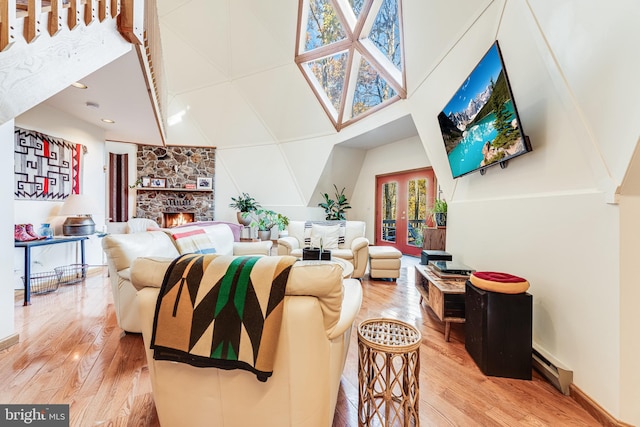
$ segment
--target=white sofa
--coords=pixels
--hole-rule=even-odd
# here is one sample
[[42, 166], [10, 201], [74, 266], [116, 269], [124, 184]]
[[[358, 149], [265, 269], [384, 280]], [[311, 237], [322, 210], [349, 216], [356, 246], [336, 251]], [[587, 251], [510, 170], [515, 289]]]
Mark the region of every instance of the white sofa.
[[[344, 221], [344, 243], [339, 244], [337, 248], [331, 249], [332, 257], [337, 257], [348, 261], [352, 263], [354, 267], [353, 278], [362, 278], [365, 273], [368, 261], [368, 253], [369, 241], [365, 237], [365, 222], [361, 221]], [[309, 237], [310, 231], [309, 227], [305, 227], [306, 223], [315, 223], [325, 227], [328, 221], [290, 221], [287, 229], [288, 235], [278, 239], [278, 255], [290, 255], [302, 258], [302, 249], [309, 245], [305, 243], [305, 237]]]
[[146, 259], [137, 259], [132, 268], [132, 280], [135, 287], [140, 289], [137, 300], [140, 308], [142, 328], [154, 399], [160, 423], [163, 427], [206, 426], [242, 427], [249, 426], [278, 427], [282, 426], [313, 427], [332, 425], [339, 387], [349, 343], [352, 326], [362, 302], [362, 290], [359, 280], [342, 278], [342, 268], [339, 263], [297, 262], [292, 266], [286, 289], [281, 330], [276, 350], [273, 374], [266, 382], [259, 382], [253, 373], [241, 370], [226, 370], [196, 367], [186, 364], [153, 359], [153, 351], [149, 349], [159, 288], [168, 264]]
[[[137, 307], [135, 302], [136, 290], [131, 284], [130, 267], [135, 259], [141, 257], [150, 257], [174, 259], [181, 254], [180, 247], [170, 233], [174, 231], [196, 226], [185, 226], [167, 230], [150, 231], [127, 234], [109, 234], [103, 238], [102, 244], [107, 260], [118, 326], [128, 332], [138, 333], [142, 332]], [[236, 242], [231, 228], [225, 224], [219, 223], [210, 224], [202, 223], [198, 225], [207, 230], [206, 239], [218, 254], [231, 255], [243, 255], [247, 254], [270, 255], [272, 241], [260, 242]]]

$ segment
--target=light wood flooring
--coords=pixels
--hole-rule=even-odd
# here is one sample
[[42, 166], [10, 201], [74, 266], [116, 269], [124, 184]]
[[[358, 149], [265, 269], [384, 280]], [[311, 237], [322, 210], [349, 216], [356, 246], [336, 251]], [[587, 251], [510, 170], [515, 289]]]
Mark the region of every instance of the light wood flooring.
[[[66, 285], [54, 293], [32, 297], [32, 306], [22, 307], [22, 293], [17, 291], [15, 301], [16, 329], [20, 336], [20, 343], [0, 352], [0, 403], [70, 403], [71, 426], [158, 426], [141, 335], [124, 333], [117, 327], [106, 269], [87, 279], [84, 284]], [[600, 425], [571, 398], [564, 396], [535, 372], [532, 381], [488, 377], [482, 374], [464, 348], [464, 324], [452, 325], [451, 342], [444, 342], [443, 326], [426, 306], [419, 304], [419, 295], [414, 286], [414, 268], [417, 258], [404, 257], [401, 278], [396, 282], [363, 280], [364, 301], [356, 323], [374, 317], [394, 317], [416, 325], [422, 333], [420, 388], [420, 420], [422, 426], [593, 426]], [[357, 426], [357, 335], [354, 330], [339, 395], [333, 426]]]

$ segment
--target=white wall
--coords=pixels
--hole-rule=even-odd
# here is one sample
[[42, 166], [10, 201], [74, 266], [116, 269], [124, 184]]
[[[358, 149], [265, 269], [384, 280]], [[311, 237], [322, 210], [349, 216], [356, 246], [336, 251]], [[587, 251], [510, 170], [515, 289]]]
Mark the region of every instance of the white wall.
[[[71, 116], [42, 104], [15, 118], [15, 126], [33, 130], [56, 137], [62, 138], [74, 143], [79, 143], [87, 146], [87, 152], [83, 157], [81, 184], [81, 193], [92, 195], [98, 204], [98, 214], [93, 216], [97, 231], [105, 228], [105, 196], [104, 147], [104, 131], [100, 128], [78, 120]], [[14, 200], [13, 211], [16, 223], [31, 223], [37, 229], [41, 223], [50, 222], [55, 228], [56, 234], [61, 234], [61, 227], [64, 217], [56, 216], [63, 202]], [[74, 244], [63, 244], [33, 248], [32, 253], [32, 272], [49, 271], [58, 266], [80, 262], [80, 255]], [[91, 236], [85, 244], [86, 250], [86, 262], [91, 265], [100, 265], [104, 263], [101, 245], [101, 239], [96, 236]], [[13, 249], [15, 266], [14, 283], [17, 288], [22, 288], [23, 262], [23, 249]]]
[[[8, 337], [15, 333], [14, 310], [14, 287], [12, 281], [8, 280], [4, 280], [0, 282], [0, 340]], [[0, 169], [5, 185], [0, 186], [0, 200], [8, 201], [13, 200], [14, 164], [14, 159], [12, 155], [0, 156]], [[0, 247], [5, 248], [0, 251], [4, 254], [13, 253], [14, 247], [10, 244], [14, 242], [10, 234], [13, 230], [14, 218], [14, 213], [12, 209], [0, 209], [0, 221], [6, 226], [0, 227]], [[12, 119], [0, 126], [0, 141], [2, 141], [4, 147], [13, 147], [14, 124]], [[14, 263], [12, 257], [2, 256], [0, 259], [0, 276], [5, 278], [13, 276]]]
[[363, 220], [367, 223], [366, 236], [370, 242], [374, 243], [375, 223], [375, 177], [378, 175], [426, 167], [431, 166], [419, 137], [414, 137], [408, 139], [392, 143], [367, 151], [363, 166], [360, 170], [359, 177], [353, 193], [353, 197], [349, 199], [352, 208], [347, 214], [349, 219]]
[[[640, 251], [640, 197], [637, 195], [620, 197], [620, 231], [620, 265], [621, 271], [620, 276], [620, 312], [619, 316], [621, 345], [620, 356], [620, 364], [621, 382], [620, 386], [621, 410], [620, 417], [625, 420], [632, 420], [634, 425], [640, 425], [640, 386], [640, 370], [637, 366], [640, 359], [640, 339], [638, 339], [638, 301], [640, 301], [640, 286], [638, 286], [638, 262]], [[635, 158], [634, 163], [637, 168], [640, 159]], [[637, 182], [632, 185], [637, 186]]]
[[[574, 383], [612, 413], [617, 414], [619, 394], [620, 344], [619, 233], [618, 206], [603, 204], [601, 193], [576, 193], [566, 193], [502, 198], [498, 193], [493, 198], [459, 201], [455, 199], [449, 206], [447, 233], [447, 249], [457, 259], [481, 271], [503, 271], [524, 277], [530, 282], [534, 305], [533, 322], [534, 341], [574, 371]], [[506, 187], [509, 180], [505, 177]]]
[[[274, 210], [296, 220], [315, 219], [324, 219], [324, 211], [316, 205], [322, 200], [321, 194], [325, 192], [333, 195], [334, 191], [333, 184], [346, 188], [345, 193], [350, 201], [364, 157], [364, 150], [343, 147], [337, 144], [338, 138], [334, 136], [314, 138], [271, 146], [255, 147], [248, 151], [244, 149], [216, 149], [215, 199], [215, 220], [236, 222], [236, 211], [228, 207], [231, 197], [235, 197], [244, 192], [250, 193], [264, 208]], [[272, 157], [276, 150], [281, 157]], [[356, 218], [348, 214], [348, 218]]]

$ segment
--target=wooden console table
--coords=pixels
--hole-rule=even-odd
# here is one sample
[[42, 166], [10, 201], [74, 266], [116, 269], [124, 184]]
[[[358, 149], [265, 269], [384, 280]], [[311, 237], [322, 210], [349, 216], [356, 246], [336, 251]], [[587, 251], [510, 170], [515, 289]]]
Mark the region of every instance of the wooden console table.
[[31, 271], [30, 267], [31, 263], [31, 249], [32, 247], [49, 245], [72, 242], [80, 242], [81, 250], [81, 264], [85, 265], [85, 242], [83, 242], [89, 238], [86, 236], [67, 236], [63, 237], [54, 237], [50, 239], [37, 240], [21, 242], [16, 241], [14, 245], [16, 247], [20, 247], [24, 248], [24, 284], [25, 288], [23, 305], [30, 305], [31, 288]]
[[420, 303], [424, 300], [436, 315], [440, 321], [445, 322], [445, 330], [444, 335], [445, 341], [449, 341], [451, 327], [451, 323], [465, 323], [465, 283], [467, 276], [455, 276], [444, 278], [440, 277], [434, 272], [430, 266], [418, 265], [415, 268], [415, 285], [421, 296]]
[[427, 227], [423, 229], [423, 244], [422, 249], [433, 250], [445, 250], [446, 236], [446, 228], [431, 228]]

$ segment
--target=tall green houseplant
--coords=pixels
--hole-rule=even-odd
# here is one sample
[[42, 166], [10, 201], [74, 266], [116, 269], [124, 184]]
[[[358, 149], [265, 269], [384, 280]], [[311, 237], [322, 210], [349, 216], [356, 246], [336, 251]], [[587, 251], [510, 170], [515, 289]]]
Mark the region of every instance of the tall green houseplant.
[[348, 204], [347, 197], [344, 195], [345, 187], [339, 192], [336, 185], [334, 183], [335, 195], [335, 199], [332, 199], [327, 193], [323, 193], [324, 202], [319, 203], [318, 206], [323, 208], [325, 211], [325, 220], [346, 220], [345, 209], [351, 209], [349, 202]]

